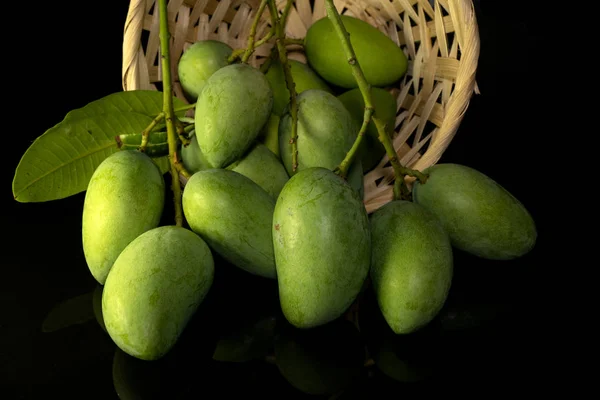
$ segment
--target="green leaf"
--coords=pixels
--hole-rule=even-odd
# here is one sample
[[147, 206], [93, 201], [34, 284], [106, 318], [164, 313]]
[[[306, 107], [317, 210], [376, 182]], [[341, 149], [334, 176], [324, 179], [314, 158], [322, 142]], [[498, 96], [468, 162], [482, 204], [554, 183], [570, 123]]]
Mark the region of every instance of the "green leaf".
[[42, 332], [53, 332], [74, 325], [84, 323], [95, 318], [92, 304], [93, 291], [85, 294], [74, 297], [58, 304], [50, 311], [43, 322], [42, 327]]
[[151, 158], [160, 169], [163, 174], [164, 174], [169, 171], [170, 171], [171, 166], [170, 165], [170, 161], [168, 155], [163, 156], [159, 157]]
[[24, 154], [16, 170], [13, 182], [13, 195], [18, 202], [41, 202], [65, 198], [86, 190], [90, 179], [97, 166], [107, 157], [118, 150], [115, 136], [124, 133], [133, 133], [140, 132], [150, 124], [152, 118], [136, 112], [118, 111], [92, 116], [73, 119], [65, 119], [36, 139]]
[[[134, 91], [126, 91], [113, 93], [92, 102], [81, 108], [70, 111], [65, 117], [65, 120], [73, 120], [91, 117], [102, 114], [111, 113], [117, 111], [139, 113], [153, 118], [162, 111], [163, 101], [163, 92], [152, 90], [136, 90]], [[186, 103], [173, 96], [173, 106], [176, 108], [186, 105]], [[180, 117], [184, 115], [185, 111], [176, 113]]]

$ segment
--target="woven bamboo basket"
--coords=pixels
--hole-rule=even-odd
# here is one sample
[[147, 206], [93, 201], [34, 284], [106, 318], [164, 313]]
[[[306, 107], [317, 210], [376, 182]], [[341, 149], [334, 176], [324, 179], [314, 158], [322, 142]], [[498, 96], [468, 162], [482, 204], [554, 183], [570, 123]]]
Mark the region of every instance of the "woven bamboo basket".
[[[478, 27], [472, 0], [338, 0], [334, 2], [339, 13], [362, 19], [388, 35], [406, 54], [409, 62], [407, 72], [397, 86], [387, 88], [396, 97], [397, 111], [393, 144], [402, 165], [415, 169], [422, 170], [438, 162], [458, 130], [472, 95], [478, 92], [475, 78], [480, 46]], [[174, 95], [187, 103], [177, 76], [177, 63], [183, 52], [196, 41], [210, 39], [223, 41], [235, 49], [246, 47], [248, 31], [261, 0], [172, 0], [168, 2], [171, 62]], [[124, 29], [122, 83], [124, 90], [161, 90], [161, 70], [159, 52], [159, 25], [158, 4], [153, 0], [131, 0]], [[377, 167], [364, 175], [364, 203], [369, 214], [391, 200], [394, 175], [387, 156], [383, 156]], [[324, 0], [296, 0], [290, 12], [286, 28], [286, 35], [291, 38], [303, 38], [313, 22], [326, 16]], [[258, 48], [248, 62], [258, 68], [269, 54], [274, 40]], [[268, 8], [264, 13], [258, 27], [257, 40], [267, 34], [271, 28]], [[300, 46], [288, 48], [290, 58], [306, 62]], [[277, 0], [277, 8], [282, 11], [287, 1]], [[409, 187], [413, 180], [407, 178]]]

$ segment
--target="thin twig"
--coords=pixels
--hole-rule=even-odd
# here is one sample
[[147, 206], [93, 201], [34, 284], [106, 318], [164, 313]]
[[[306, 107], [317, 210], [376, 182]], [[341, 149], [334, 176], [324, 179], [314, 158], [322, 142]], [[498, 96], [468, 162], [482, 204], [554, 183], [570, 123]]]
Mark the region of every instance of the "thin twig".
[[284, 73], [287, 88], [290, 94], [290, 112], [292, 121], [291, 136], [288, 142], [291, 144], [292, 158], [292, 172], [296, 171], [298, 167], [297, 131], [298, 119], [298, 105], [296, 99], [297, 94], [290, 67], [287, 56], [287, 51], [284, 44], [285, 38], [285, 33], [279, 19], [279, 15], [276, 7], [275, 0], [268, 0], [272, 23], [276, 30], [276, 38], [277, 50]]
[[151, 122], [142, 132], [141, 143], [139, 147], [139, 151], [144, 152], [146, 151], [146, 149], [149, 139], [150, 132], [156, 127], [156, 125], [164, 119], [165, 115], [164, 111], [161, 111]]
[[340, 16], [332, 0], [325, 0], [325, 4], [327, 15], [333, 26], [340, 40], [355, 79], [363, 96], [365, 106], [365, 110], [363, 124], [354, 144], [345, 158], [337, 169], [345, 171], [348, 167], [356, 153], [364, 134], [363, 129], [370, 119], [372, 119], [378, 131], [378, 138], [383, 145], [393, 168], [395, 177], [394, 188], [394, 199], [400, 199], [407, 198], [409, 191], [403, 177], [407, 175], [416, 177], [420, 182], [424, 183], [427, 179], [426, 175], [418, 171], [403, 167], [400, 163], [390, 138], [386, 133], [385, 124], [378, 118], [373, 116], [375, 109], [372, 100], [370, 86], [367, 81], [361, 68], [350, 41], [349, 35], [344, 26]]
[[169, 41], [170, 33], [169, 35], [167, 8], [167, 0], [159, 0], [160, 30], [160, 42], [163, 90], [163, 110], [165, 117], [168, 137], [169, 151], [169, 158], [171, 162], [172, 189], [174, 198], [175, 214], [175, 220], [176, 226], [183, 226], [182, 193], [179, 177], [179, 174], [183, 168], [177, 156], [177, 135], [175, 129], [175, 115], [173, 107], [170, 56]]
[[243, 55], [241, 61], [246, 64], [248, 60], [254, 51], [256, 30], [257, 30], [258, 24], [263, 13], [267, 5], [268, 0], [261, 0], [261, 2], [258, 9], [253, 22], [251, 26], [248, 38], [248, 42], [246, 50]]

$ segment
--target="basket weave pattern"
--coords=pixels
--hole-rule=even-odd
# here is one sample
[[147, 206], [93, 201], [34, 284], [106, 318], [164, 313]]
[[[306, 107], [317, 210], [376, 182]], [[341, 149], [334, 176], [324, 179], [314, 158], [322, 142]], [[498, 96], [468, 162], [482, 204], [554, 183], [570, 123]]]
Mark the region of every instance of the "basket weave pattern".
[[[475, 77], [480, 46], [478, 28], [472, 2], [468, 0], [336, 0], [335, 4], [340, 14], [350, 15], [364, 20], [383, 32], [402, 48], [409, 61], [407, 73], [396, 86], [387, 88], [396, 97], [397, 111], [393, 144], [402, 164], [410, 168], [422, 170], [436, 163], [455, 135], [473, 94], [478, 92]], [[173, 88], [175, 96], [186, 102], [177, 74], [177, 63], [183, 52], [196, 41], [210, 39], [223, 41], [235, 49], [246, 47], [248, 31], [261, 0], [172, 0], [168, 2]], [[161, 79], [159, 48], [159, 29], [158, 6], [154, 0], [131, 0], [124, 30], [122, 80], [123, 90], [157, 89]], [[364, 176], [365, 195], [364, 202], [369, 214], [392, 199], [393, 171], [385, 155], [376, 167]], [[292, 38], [303, 38], [313, 22], [326, 16], [324, 0], [296, 0], [289, 15], [285, 33]], [[257, 49], [248, 62], [255, 67], [259, 67], [275, 43], [271, 40]], [[261, 38], [271, 30], [268, 9], [264, 13], [258, 26], [256, 40]], [[301, 61], [306, 61], [299, 46], [289, 46], [289, 57]], [[276, 7], [282, 11], [287, 1], [279, 0]]]

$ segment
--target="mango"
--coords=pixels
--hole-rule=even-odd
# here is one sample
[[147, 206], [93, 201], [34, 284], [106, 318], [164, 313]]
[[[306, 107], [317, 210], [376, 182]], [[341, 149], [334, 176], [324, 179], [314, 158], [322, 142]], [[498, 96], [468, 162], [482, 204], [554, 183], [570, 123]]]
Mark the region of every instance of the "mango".
[[[363, 137], [360, 149], [360, 158], [362, 161], [364, 171], [368, 172], [377, 166], [385, 154], [385, 148], [378, 138], [379, 133], [372, 119], [368, 124], [366, 133]], [[396, 100], [389, 91], [375, 87], [371, 87], [371, 96], [375, 109], [374, 116], [380, 120], [385, 124], [386, 132], [391, 139], [395, 128], [396, 108]], [[364, 118], [364, 111], [365, 105], [362, 94], [358, 88], [345, 92], [337, 97], [344, 105], [348, 109], [358, 126], [361, 126]]]
[[214, 262], [208, 245], [197, 235], [185, 228], [174, 226], [161, 226], [141, 234], [126, 247], [117, 259], [106, 281], [102, 296], [102, 313], [106, 329], [113, 341], [121, 350], [134, 357], [144, 360], [154, 360], [162, 358], [175, 344], [191, 318], [211, 288], [214, 275]]
[[357, 192], [342, 178], [325, 168], [313, 167], [301, 171], [290, 178], [279, 195], [274, 209], [272, 231], [281, 309], [287, 320], [297, 328], [310, 328], [325, 324], [341, 316], [354, 300], [360, 291], [369, 271], [371, 255], [371, 239], [367, 212]]
[[349, 112], [340, 100], [330, 93], [317, 89], [311, 89], [305, 91], [298, 96], [298, 120], [297, 131], [298, 169], [294, 172], [292, 166], [292, 156], [290, 143], [292, 122], [288, 109], [281, 117], [279, 127], [279, 141], [281, 158], [289, 176], [307, 168], [318, 167], [333, 169], [342, 161], [351, 147], [358, 133], [358, 128]]
[[[284, 71], [281, 63], [278, 60], [272, 63], [265, 75], [271, 86], [273, 93], [274, 100], [273, 105], [273, 113], [278, 116], [282, 115], [285, 108], [290, 102], [290, 93], [286, 84]], [[295, 85], [295, 89], [297, 94], [309, 89], [320, 89], [328, 92], [333, 93], [327, 84], [306, 64], [296, 60], [290, 59], [289, 62], [292, 78]]]
[[434, 165], [424, 170], [430, 177], [424, 185], [416, 181], [413, 190], [413, 201], [431, 211], [441, 223], [451, 240], [453, 247], [465, 252], [485, 259], [496, 260], [509, 260], [524, 256], [534, 248], [537, 237], [537, 231], [535, 223], [531, 215], [522, 203], [497, 182], [479, 171], [470, 167], [458, 164], [446, 163]]
[[[407, 58], [399, 46], [383, 33], [373, 26], [366, 22], [354, 17], [341, 15], [342, 23], [349, 34], [355, 55], [369, 85], [381, 87], [393, 84], [406, 74], [408, 64]], [[319, 74], [326, 82], [344, 88], [350, 89], [358, 87], [349, 64], [341, 42], [329, 18], [324, 17], [311, 25], [307, 32], [304, 43], [305, 52], [309, 66]]]
[[453, 272], [453, 254], [449, 238], [437, 219], [422, 206], [408, 201], [394, 200], [377, 209], [370, 217], [370, 223], [372, 239], [372, 252], [370, 276], [381, 312], [392, 330], [397, 334], [405, 334], [414, 332], [429, 323], [439, 312], [443, 306], [450, 290]]
[[279, 159], [264, 145], [257, 142], [250, 149], [241, 159], [228, 166], [226, 169], [237, 172], [249, 178], [256, 183], [275, 199], [276, 199], [289, 177], [285, 168]]
[[255, 140], [268, 120], [272, 110], [273, 96], [270, 86], [265, 76], [257, 69], [246, 64], [231, 64], [220, 69], [208, 78], [202, 91], [198, 97], [195, 109], [195, 134], [207, 162], [211, 168], [223, 168], [240, 158]]
[[184, 215], [191, 229], [203, 238], [212, 249], [233, 265], [252, 274], [275, 279], [276, 275], [271, 229], [275, 199], [256, 183], [249, 178], [237, 172], [225, 169], [210, 169], [194, 173], [184, 188], [182, 203]]
[[279, 135], [278, 130], [280, 119], [280, 117], [271, 112], [269, 119], [259, 134], [258, 141], [262, 143], [274, 154], [280, 159], [279, 140]]
[[126, 246], [139, 235], [158, 226], [162, 215], [165, 198], [165, 185], [163, 175], [149, 156], [134, 150], [124, 150], [109, 155], [95, 170], [90, 180], [85, 196], [82, 217], [82, 242], [84, 255], [90, 272], [100, 284], [104, 284], [107, 276], [116, 259]]
[[199, 94], [210, 76], [219, 69], [228, 65], [228, 59], [233, 50], [230, 46], [223, 42], [214, 40], [202, 40], [194, 43], [183, 52], [178, 63], [178, 75], [181, 86], [187, 98], [192, 102], [196, 101]]
[[287, 324], [278, 327], [274, 347], [276, 364], [282, 376], [295, 388], [307, 394], [314, 395], [334, 394], [349, 387], [355, 379], [359, 377], [363, 368], [364, 356], [364, 350], [359, 332], [351, 322], [342, 319], [338, 319], [328, 324], [308, 330], [301, 330]]
[[182, 146], [180, 151], [181, 159], [186, 169], [191, 173], [210, 168], [210, 167], [203, 154], [198, 144], [196, 135], [192, 135], [190, 139], [190, 143], [186, 146]]

